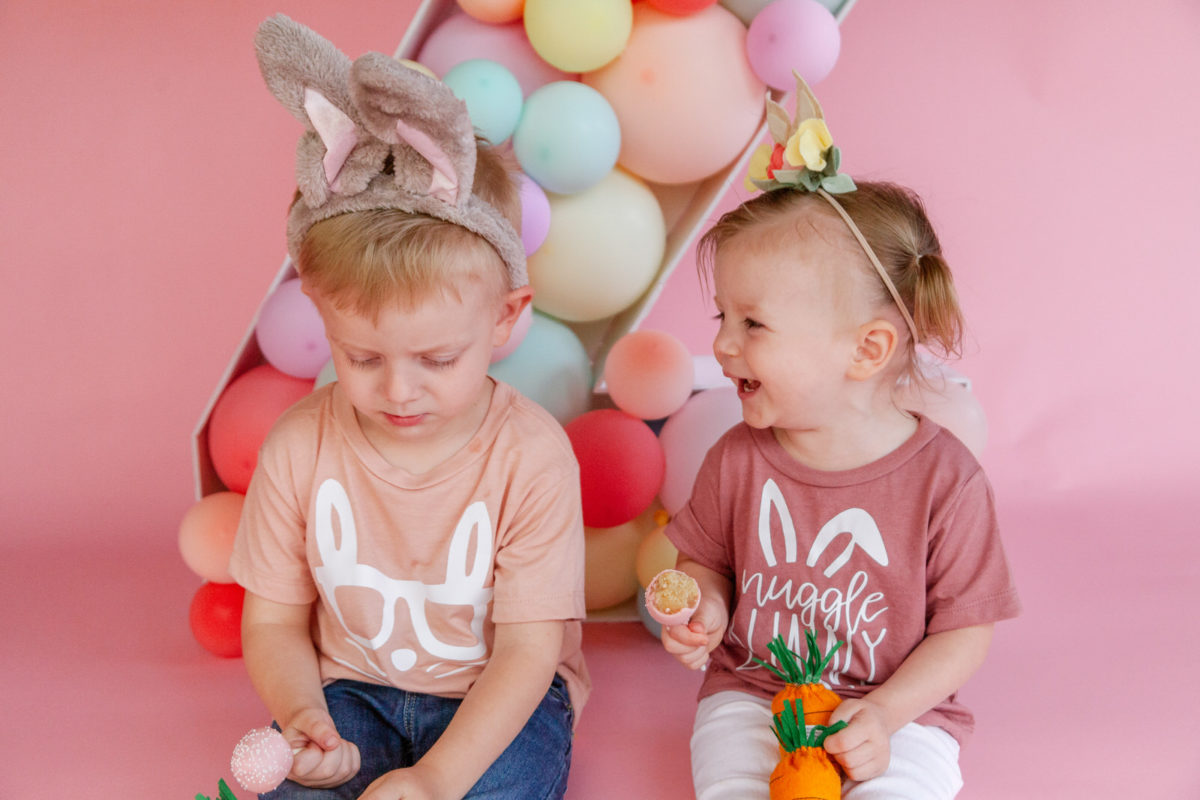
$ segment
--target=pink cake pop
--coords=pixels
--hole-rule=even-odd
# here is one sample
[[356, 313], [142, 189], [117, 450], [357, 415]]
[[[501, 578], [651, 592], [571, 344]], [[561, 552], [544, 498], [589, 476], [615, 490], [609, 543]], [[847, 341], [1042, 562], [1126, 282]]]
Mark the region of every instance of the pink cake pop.
[[232, 774], [245, 790], [257, 793], [269, 792], [277, 787], [291, 770], [293, 762], [293, 751], [281, 733], [273, 728], [264, 727], [250, 730], [235, 747], [231, 761]]

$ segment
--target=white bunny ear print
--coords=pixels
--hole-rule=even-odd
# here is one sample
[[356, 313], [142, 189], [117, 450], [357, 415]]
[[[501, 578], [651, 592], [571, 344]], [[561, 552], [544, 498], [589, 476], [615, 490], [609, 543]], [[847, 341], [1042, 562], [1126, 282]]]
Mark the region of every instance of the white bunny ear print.
[[365, 128], [375, 137], [392, 145], [397, 180], [414, 193], [431, 196], [457, 207], [465, 207], [473, 186], [476, 155], [475, 133], [465, 104], [444, 84], [379, 53], [367, 53], [355, 61], [351, 69], [350, 91]]

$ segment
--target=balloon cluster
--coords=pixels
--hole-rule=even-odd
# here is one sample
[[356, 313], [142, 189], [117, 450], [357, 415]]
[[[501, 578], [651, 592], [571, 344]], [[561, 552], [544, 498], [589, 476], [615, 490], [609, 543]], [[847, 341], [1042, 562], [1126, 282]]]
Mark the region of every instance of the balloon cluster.
[[[464, 101], [478, 133], [494, 145], [511, 149], [521, 169], [522, 232], [535, 304], [519, 321], [508, 344], [494, 352], [491, 372], [549, 410], [565, 427], [580, 461], [588, 554], [588, 607], [602, 609], [638, 594], [641, 563], [665, 566], [673, 551], [662, 535], [662, 517], [681, 508], [706, 447], [741, 416], [732, 391], [692, 393], [692, 360], [681, 342], [651, 330], [631, 333], [613, 343], [602, 374], [615, 408], [593, 409], [593, 357], [573, 327], [608, 320], [636, 303], [661, 276], [668, 228], [656, 191], [696, 183], [724, 170], [744, 152], [760, 126], [765, 90], [791, 88], [791, 69], [802, 55], [801, 72], [811, 85], [828, 73], [841, 43], [833, 14], [817, 0], [641, 0], [456, 0], [460, 9], [430, 31], [409, 65], [440, 78]], [[186, 514], [179, 532], [185, 562], [206, 581], [192, 601], [192, 632], [205, 648], [220, 655], [239, 656], [241, 595], [227, 568], [241, 503], [267, 431], [283, 411], [317, 386], [336, 379], [318, 312], [293, 277], [279, 283], [263, 303], [254, 331], [262, 362], [242, 372], [224, 388], [207, 420], [206, 452], [225, 491], [208, 494]], [[645, 422], [665, 419], [660, 437]]]

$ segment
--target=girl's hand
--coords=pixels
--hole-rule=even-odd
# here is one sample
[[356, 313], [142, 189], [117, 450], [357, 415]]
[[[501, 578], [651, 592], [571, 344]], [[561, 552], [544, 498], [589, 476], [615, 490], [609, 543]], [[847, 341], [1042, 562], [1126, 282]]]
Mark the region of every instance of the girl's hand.
[[847, 727], [825, 739], [824, 746], [827, 752], [836, 759], [850, 779], [857, 781], [865, 781], [883, 774], [890, 763], [890, 740], [883, 707], [866, 699], [845, 699], [832, 712], [830, 725], [840, 721], [847, 721]]
[[329, 788], [344, 783], [356, 774], [360, 767], [360, 754], [356, 745], [340, 737], [327, 711], [322, 708], [308, 708], [300, 711], [283, 731], [284, 736], [295, 751], [293, 765], [289, 778], [298, 783], [314, 788]]
[[717, 598], [711, 598], [702, 592], [700, 601], [688, 625], [663, 626], [662, 641], [664, 648], [685, 666], [694, 670], [703, 668], [707, 664], [709, 653], [721, 642], [729, 621], [729, 613], [727, 607]]
[[419, 763], [410, 768], [400, 769], [386, 773], [370, 784], [363, 794], [359, 795], [359, 800], [432, 800], [438, 796], [435, 783], [432, 776], [425, 774]]

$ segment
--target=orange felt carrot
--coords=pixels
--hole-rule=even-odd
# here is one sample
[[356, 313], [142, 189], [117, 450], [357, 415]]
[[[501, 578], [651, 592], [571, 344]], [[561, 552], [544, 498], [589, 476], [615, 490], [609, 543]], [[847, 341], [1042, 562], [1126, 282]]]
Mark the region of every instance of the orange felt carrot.
[[785, 702], [790, 699], [798, 700], [805, 711], [805, 722], [809, 725], [828, 725], [832, 710], [841, 703], [841, 698], [821, 683], [821, 676], [833, 656], [843, 643], [838, 640], [828, 654], [822, 656], [815, 631], [806, 630], [807, 655], [802, 658], [788, 648], [782, 636], [776, 636], [768, 645], [768, 649], [781, 664], [778, 668], [759, 659], [753, 659], [784, 681], [785, 687], [774, 696], [771, 709], [774, 715], [783, 711]]
[[769, 788], [769, 800], [841, 800], [841, 774], [823, 747], [825, 737], [846, 727], [845, 721], [831, 726], [814, 726], [809, 732], [803, 721], [806, 716], [802, 701], [786, 699], [783, 711], [773, 716], [773, 731], [780, 743], [782, 755], [770, 777]]

